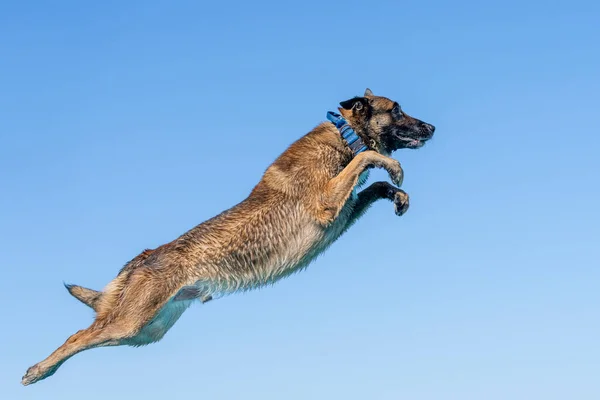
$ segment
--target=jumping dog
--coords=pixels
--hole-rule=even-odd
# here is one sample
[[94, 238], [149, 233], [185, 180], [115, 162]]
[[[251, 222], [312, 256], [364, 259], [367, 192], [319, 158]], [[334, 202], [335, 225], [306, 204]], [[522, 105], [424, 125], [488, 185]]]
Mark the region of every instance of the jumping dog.
[[[409, 207], [409, 196], [402, 190], [403, 172], [399, 162], [389, 157], [393, 151], [404, 148], [419, 148], [434, 135], [434, 126], [407, 115], [396, 101], [374, 95], [368, 88], [364, 95], [340, 102], [339, 113], [328, 113], [329, 122], [322, 123], [294, 143], [269, 166], [260, 181], [242, 202], [190, 230], [171, 242], [152, 250], [146, 250], [126, 264], [102, 292], [67, 284], [68, 291], [79, 300], [95, 310], [96, 316], [91, 326], [74, 334], [46, 359], [28, 369], [22, 380], [22, 385], [29, 385], [52, 375], [67, 359], [80, 352], [95, 347], [125, 345], [140, 346], [159, 341], [194, 300], [204, 302], [235, 292], [248, 290], [277, 281], [304, 268], [358, 220], [376, 200], [385, 199], [392, 201], [397, 215], [403, 215]], [[366, 182], [369, 168], [382, 168], [387, 171], [393, 184], [382, 181], [373, 183], [362, 191], [357, 189]]]

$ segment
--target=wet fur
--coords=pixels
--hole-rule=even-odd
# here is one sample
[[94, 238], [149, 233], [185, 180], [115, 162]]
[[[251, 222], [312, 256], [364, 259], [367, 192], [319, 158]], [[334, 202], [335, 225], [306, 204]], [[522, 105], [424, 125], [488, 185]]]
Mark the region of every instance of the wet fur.
[[76, 333], [45, 360], [31, 367], [21, 381], [27, 385], [52, 375], [64, 361], [81, 351], [98, 346], [128, 345], [141, 346], [160, 340], [195, 299], [205, 302], [229, 294], [271, 284], [304, 268], [337, 239], [378, 199], [393, 200], [398, 216], [408, 209], [408, 195], [387, 182], [376, 182], [359, 193], [357, 189], [366, 182], [369, 167], [386, 168], [395, 186], [401, 185], [403, 174], [399, 162], [385, 156], [403, 145], [401, 141], [385, 135], [390, 123], [399, 123], [392, 118], [386, 117], [387, 127], [382, 125], [383, 115], [396, 104], [389, 99], [373, 96], [369, 90], [364, 97], [343, 102], [340, 110], [371, 149], [354, 157], [335, 127], [329, 123], [323, 123], [294, 143], [267, 169], [260, 181], [244, 201], [192, 229], [173, 241], [153, 250], [146, 250], [125, 265], [114, 280], [101, 292], [73, 285], [66, 285], [71, 294], [96, 311], [96, 318], [90, 327]]

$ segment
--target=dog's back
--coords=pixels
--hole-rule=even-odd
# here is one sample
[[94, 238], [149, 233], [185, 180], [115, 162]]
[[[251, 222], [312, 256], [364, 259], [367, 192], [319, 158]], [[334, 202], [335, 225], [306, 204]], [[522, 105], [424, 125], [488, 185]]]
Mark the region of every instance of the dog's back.
[[[322, 124], [289, 147], [265, 172], [261, 180], [244, 201], [195, 227], [175, 240], [154, 250], [146, 250], [125, 265], [103, 293], [74, 285], [68, 285], [70, 293], [102, 314], [111, 310], [133, 273], [141, 269], [152, 269], [157, 276], [165, 275], [165, 279], [177, 272], [198, 278], [186, 284], [190, 286], [201, 286], [202, 296], [213, 298], [240, 290], [246, 290], [275, 281], [305, 267], [325, 247], [341, 234], [341, 230], [335, 226], [325, 226], [320, 219], [319, 204], [324, 187], [352, 158], [347, 149], [339, 144], [336, 129], [330, 124]], [[340, 220], [337, 225], [342, 226], [344, 221]]]
[[212, 297], [217, 297], [220, 292], [229, 293], [271, 283], [305, 266], [324, 244], [324, 239], [334, 227], [323, 224], [319, 212], [319, 206], [324, 186], [353, 158], [344, 146], [340, 146], [337, 131], [331, 124], [323, 124], [290, 146], [266, 171], [247, 199], [230, 209], [190, 230], [162, 250], [156, 251], [145, 260], [145, 267], [155, 267], [174, 264], [165, 260], [177, 253], [184, 253], [178, 257], [186, 260], [185, 267], [178, 262], [179, 268], [190, 268], [189, 275], [201, 277], [210, 287]]

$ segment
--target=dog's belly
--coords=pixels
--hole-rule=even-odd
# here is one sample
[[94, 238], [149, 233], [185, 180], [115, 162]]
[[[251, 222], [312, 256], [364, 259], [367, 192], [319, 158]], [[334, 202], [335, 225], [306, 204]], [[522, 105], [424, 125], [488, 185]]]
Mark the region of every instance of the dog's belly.
[[145, 345], [159, 341], [175, 323], [183, 313], [191, 304], [194, 300], [175, 300], [172, 298], [158, 311], [154, 318], [141, 329], [136, 336], [127, 339], [127, 344], [133, 346], [140, 346]]
[[[250, 240], [242, 244], [221, 259], [215, 260], [215, 265], [208, 268], [215, 270], [213, 277], [199, 280], [194, 284], [198, 292], [213, 299], [239, 291], [245, 291], [273, 283], [305, 268], [344, 233], [352, 216], [353, 208], [358, 198], [356, 190], [368, 180], [368, 171], [360, 175], [357, 186], [334, 222], [325, 228], [319, 224], [303, 210], [299, 211], [294, 205], [282, 204], [282, 208], [271, 210], [275, 215], [295, 215], [288, 219], [277, 217], [278, 225], [271, 225], [266, 228], [270, 230], [269, 235], [264, 235], [264, 231], [256, 231]], [[295, 222], [292, 226], [289, 222]]]
[[356, 197], [351, 197], [348, 201], [338, 217], [331, 225], [324, 229], [316, 224], [307, 225], [282, 249], [279, 257], [269, 260], [263, 265], [255, 265], [253, 269], [263, 272], [258, 276], [251, 276], [247, 286], [241, 287], [244, 291], [252, 288], [271, 284], [292, 274], [303, 270], [334, 242], [338, 239], [345, 230], [349, 221], [355, 201]]
[[308, 251], [303, 253], [299, 252], [294, 253], [292, 250], [289, 258], [290, 262], [285, 263], [282, 267], [276, 268], [279, 272], [273, 275], [272, 280], [266, 283], [271, 283], [288, 276], [305, 268], [313, 261], [333, 243], [338, 239], [345, 230], [355, 201], [352, 197], [347, 203], [336, 220], [327, 228], [312, 236], [314, 239]]

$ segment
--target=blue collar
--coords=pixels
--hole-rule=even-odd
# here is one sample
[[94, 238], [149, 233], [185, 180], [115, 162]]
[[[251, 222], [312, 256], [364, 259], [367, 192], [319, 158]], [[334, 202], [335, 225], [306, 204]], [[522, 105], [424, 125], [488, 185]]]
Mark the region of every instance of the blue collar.
[[340, 133], [342, 137], [346, 142], [352, 151], [354, 156], [368, 149], [368, 148], [363, 141], [350, 126], [344, 118], [340, 115], [331, 111], [327, 113], [327, 119], [333, 123], [336, 127]]

